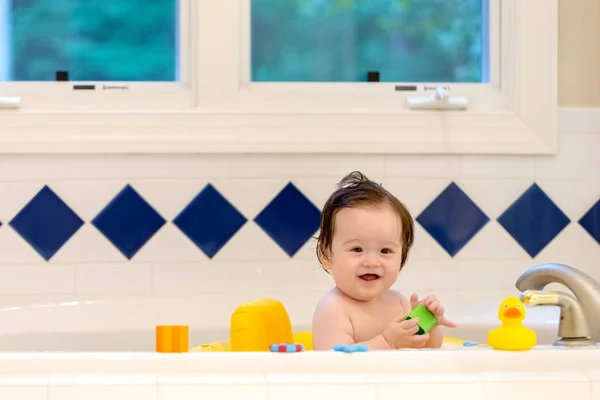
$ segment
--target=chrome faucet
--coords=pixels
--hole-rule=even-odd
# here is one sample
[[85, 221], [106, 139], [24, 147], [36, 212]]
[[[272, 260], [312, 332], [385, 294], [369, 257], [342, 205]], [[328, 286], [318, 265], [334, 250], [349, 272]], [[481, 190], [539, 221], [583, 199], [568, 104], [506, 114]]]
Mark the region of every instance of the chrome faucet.
[[[600, 284], [588, 275], [567, 265], [555, 263], [537, 265], [527, 270], [517, 279], [515, 286], [522, 292], [521, 299], [526, 305], [533, 306], [551, 305], [560, 307], [560, 318], [558, 332], [559, 339], [553, 344], [561, 346], [581, 346], [594, 345], [600, 341], [600, 317]], [[569, 289], [574, 295], [558, 291], [542, 291], [549, 283], [559, 283]]]

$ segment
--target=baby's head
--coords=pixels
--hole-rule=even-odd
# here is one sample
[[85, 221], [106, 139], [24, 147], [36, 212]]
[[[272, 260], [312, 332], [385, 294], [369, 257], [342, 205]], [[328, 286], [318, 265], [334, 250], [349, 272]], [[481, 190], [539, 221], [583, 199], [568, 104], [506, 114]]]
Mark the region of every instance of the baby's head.
[[320, 231], [317, 241], [317, 256], [324, 269], [331, 273], [338, 288], [348, 296], [355, 299], [365, 301], [376, 299], [394, 284], [401, 269], [405, 264], [414, 239], [413, 220], [407, 208], [393, 195], [380, 185], [370, 180], [360, 172], [352, 172], [341, 180], [336, 191], [332, 194], [325, 204], [321, 216]]

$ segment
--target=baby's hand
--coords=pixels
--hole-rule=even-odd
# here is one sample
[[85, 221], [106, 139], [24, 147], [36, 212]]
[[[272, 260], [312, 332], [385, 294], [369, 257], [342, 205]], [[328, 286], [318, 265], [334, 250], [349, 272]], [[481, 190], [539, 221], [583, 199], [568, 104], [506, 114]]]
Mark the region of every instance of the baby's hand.
[[429, 334], [420, 335], [416, 335], [419, 329], [418, 324], [418, 318], [415, 318], [407, 320], [403, 320], [404, 316], [394, 319], [382, 332], [383, 337], [393, 349], [408, 348], [420, 348], [424, 347], [429, 339]]
[[440, 325], [452, 328], [457, 324], [444, 317], [445, 309], [436, 298], [435, 296], [427, 296], [423, 301], [419, 302], [417, 294], [413, 293], [410, 298], [411, 308], [413, 309], [420, 303], [424, 306], [436, 317], [437, 321], [436, 326]]

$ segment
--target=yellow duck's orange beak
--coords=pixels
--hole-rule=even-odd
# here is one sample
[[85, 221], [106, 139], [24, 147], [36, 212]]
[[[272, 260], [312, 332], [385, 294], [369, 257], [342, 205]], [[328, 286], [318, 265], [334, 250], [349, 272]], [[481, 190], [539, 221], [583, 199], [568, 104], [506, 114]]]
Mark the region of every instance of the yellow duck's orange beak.
[[521, 317], [522, 315], [521, 311], [515, 307], [512, 307], [510, 308], [503, 313], [504, 317], [512, 319]]

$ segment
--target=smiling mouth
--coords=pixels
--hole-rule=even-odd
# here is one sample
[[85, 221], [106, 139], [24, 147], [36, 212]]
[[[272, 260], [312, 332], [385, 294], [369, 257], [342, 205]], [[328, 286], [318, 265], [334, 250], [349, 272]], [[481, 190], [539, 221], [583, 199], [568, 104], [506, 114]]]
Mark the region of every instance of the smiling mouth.
[[380, 278], [380, 276], [376, 274], [364, 274], [359, 276], [359, 278], [366, 281], [372, 281], [376, 280]]

